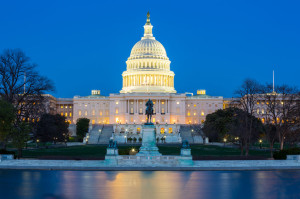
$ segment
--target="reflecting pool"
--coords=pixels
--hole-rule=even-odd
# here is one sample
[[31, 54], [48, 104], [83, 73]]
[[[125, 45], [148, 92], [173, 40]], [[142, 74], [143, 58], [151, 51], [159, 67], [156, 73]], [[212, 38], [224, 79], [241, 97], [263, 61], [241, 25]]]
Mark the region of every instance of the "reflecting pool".
[[119, 199], [125, 198], [136, 199], [173, 199], [182, 198], [187, 199], [200, 198], [206, 199], [211, 198], [226, 199], [237, 198], [242, 199], [253, 198], [257, 199], [262, 198], [266, 199], [275, 198], [300, 198], [300, 171], [44, 171], [22, 170], [0, 170], [0, 199], [20, 198], [25, 199], [45, 198], [80, 199], [100, 198]]

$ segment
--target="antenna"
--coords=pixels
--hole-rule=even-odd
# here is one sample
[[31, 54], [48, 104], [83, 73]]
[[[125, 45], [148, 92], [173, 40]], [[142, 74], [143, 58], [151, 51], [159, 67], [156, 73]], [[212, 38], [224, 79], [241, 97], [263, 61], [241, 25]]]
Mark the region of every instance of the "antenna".
[[273, 94], [275, 91], [275, 85], [274, 87], [275, 84], [274, 71], [273, 69]]

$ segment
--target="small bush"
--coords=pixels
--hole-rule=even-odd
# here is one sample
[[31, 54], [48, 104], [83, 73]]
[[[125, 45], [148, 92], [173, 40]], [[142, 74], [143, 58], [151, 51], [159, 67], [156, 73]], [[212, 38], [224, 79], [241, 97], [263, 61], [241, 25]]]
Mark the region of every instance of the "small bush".
[[121, 149], [117, 150], [119, 151], [119, 155], [129, 155], [130, 149], [131, 148], [127, 148], [125, 149]]
[[300, 148], [289, 148], [291, 149], [286, 149], [274, 152], [273, 157], [274, 159], [279, 160], [283, 160], [287, 158], [287, 155], [300, 155]]

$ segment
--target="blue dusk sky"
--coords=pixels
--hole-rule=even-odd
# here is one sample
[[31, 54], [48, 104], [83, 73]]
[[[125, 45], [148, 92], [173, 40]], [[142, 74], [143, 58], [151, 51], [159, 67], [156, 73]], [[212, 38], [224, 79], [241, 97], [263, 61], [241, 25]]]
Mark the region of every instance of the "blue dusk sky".
[[143, 25], [145, 24], [147, 11], [151, 13], [151, 21], [155, 38], [163, 44], [171, 61], [171, 70], [175, 72], [175, 88], [178, 93], [189, 92], [194, 92], [198, 89], [206, 89], [208, 94], [216, 96], [232, 97], [235, 89], [240, 85], [245, 78], [253, 78], [262, 83], [272, 82], [272, 70], [275, 70], [275, 84], [287, 84], [300, 87], [300, 1], [279, 0], [223, 1], [219, 0], [199, 1], [149, 1], [133, 0], [119, 1], [115, 0], [99, 1], [71, 1], [53, 0], [49, 1], [33, 0], [0, 0], [0, 51], [9, 48], [21, 48], [33, 62], [38, 64], [38, 70], [54, 82], [57, 91], [52, 94], [56, 97], [72, 97], [76, 95], [89, 95], [92, 89], [100, 89], [103, 95], [111, 93], [118, 93], [122, 87], [122, 72], [126, 70], [126, 61], [134, 44], [140, 40], [143, 35]]

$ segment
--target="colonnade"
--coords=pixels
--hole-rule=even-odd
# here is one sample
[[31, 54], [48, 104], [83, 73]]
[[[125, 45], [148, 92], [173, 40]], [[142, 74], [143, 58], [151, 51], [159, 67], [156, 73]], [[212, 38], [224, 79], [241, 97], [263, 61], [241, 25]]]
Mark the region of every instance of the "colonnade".
[[138, 60], [140, 61], [127, 61], [127, 70], [129, 69], [133, 69], [148, 68], [159, 69], [163, 69], [170, 70], [170, 61], [142, 61]]
[[174, 76], [168, 75], [129, 75], [123, 77], [123, 87], [138, 86], [159, 86], [174, 87]]

